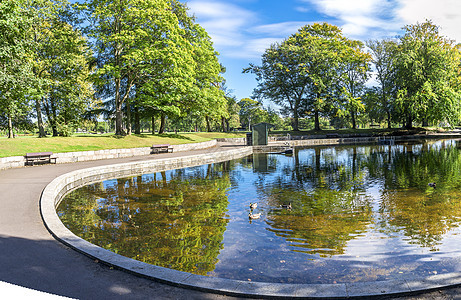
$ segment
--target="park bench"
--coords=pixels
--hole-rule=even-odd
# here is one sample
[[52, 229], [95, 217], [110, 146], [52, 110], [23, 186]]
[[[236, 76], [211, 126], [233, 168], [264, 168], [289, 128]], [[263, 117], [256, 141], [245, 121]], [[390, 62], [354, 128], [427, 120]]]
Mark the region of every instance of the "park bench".
[[53, 154], [53, 152], [39, 152], [35, 153], [27, 153], [25, 157], [26, 159], [26, 165], [34, 165], [34, 163], [56, 163], [56, 157], [51, 157]]
[[159, 145], [154, 145], [151, 147], [153, 155], [154, 154], [156, 154], [164, 152], [166, 153], [173, 152], [173, 147], [168, 144], [157, 144]]

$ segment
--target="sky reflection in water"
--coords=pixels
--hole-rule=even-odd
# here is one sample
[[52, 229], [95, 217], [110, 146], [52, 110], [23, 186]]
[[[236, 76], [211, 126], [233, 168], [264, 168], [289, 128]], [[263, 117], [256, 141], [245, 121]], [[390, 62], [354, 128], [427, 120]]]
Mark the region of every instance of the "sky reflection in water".
[[[76, 234], [95, 244], [126, 256], [157, 265], [197, 274], [244, 280], [290, 283], [333, 283], [382, 280], [423, 276], [458, 271], [461, 243], [459, 239], [461, 214], [461, 145], [456, 141], [429, 141], [425, 143], [401, 144], [393, 146], [361, 146], [297, 149], [293, 156], [257, 154], [235, 161], [107, 181], [86, 186], [68, 194], [58, 208], [58, 213], [66, 226]], [[249, 221], [250, 202], [259, 203], [254, 213], [262, 213], [261, 218]], [[291, 203], [291, 210], [280, 207]], [[436, 183], [434, 189], [428, 183]]]

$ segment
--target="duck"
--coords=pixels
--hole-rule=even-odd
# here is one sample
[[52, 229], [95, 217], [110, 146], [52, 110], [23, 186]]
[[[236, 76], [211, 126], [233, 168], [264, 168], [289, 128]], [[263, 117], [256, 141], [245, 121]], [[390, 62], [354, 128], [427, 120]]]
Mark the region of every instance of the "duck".
[[261, 213], [258, 213], [254, 214], [250, 212], [248, 215], [249, 217], [249, 219], [259, 219], [261, 217]]
[[249, 205], [251, 210], [255, 209], [256, 207], [257, 209], [257, 203], [256, 202], [254, 203], [250, 203], [250, 205]]
[[287, 205], [285, 204], [281, 205], [282, 208], [287, 209], [292, 209], [292, 207], [291, 202]]
[[430, 182], [432, 183], [428, 183], [428, 186], [435, 188], [436, 188], [436, 183], [434, 182]]

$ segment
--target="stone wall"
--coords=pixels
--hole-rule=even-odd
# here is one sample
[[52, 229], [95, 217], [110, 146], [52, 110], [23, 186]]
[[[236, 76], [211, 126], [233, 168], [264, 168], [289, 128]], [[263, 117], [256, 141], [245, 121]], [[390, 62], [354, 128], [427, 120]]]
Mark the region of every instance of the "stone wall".
[[[151, 147], [143, 147], [141, 148], [119, 149], [89, 151], [56, 153], [53, 156], [57, 158], [55, 163], [68, 163], [95, 160], [119, 158], [148, 155], [151, 154]], [[206, 142], [176, 145], [172, 145], [174, 152], [179, 152], [203, 149], [215, 147], [217, 144], [217, 140], [212, 140]], [[21, 167], [25, 166], [25, 156], [15, 156], [11, 157], [0, 158], [0, 170], [3, 169]]]

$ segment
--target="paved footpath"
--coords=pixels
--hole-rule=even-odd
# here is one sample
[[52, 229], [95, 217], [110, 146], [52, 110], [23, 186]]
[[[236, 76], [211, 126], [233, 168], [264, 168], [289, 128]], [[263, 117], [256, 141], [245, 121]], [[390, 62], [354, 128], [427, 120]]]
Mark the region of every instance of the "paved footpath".
[[[159, 283], [107, 267], [65, 246], [54, 239], [44, 226], [40, 216], [39, 207], [39, 199], [42, 191], [48, 183], [58, 176], [74, 170], [109, 164], [129, 162], [212, 152], [223, 148], [218, 147], [212, 149], [177, 153], [161, 154], [157, 155], [66, 164], [49, 165], [0, 170], [0, 284], [0, 288], [13, 284], [23, 287], [65, 297], [81, 299], [235, 299], [231, 297], [181, 288]], [[419, 296], [407, 297], [401, 299], [461, 299], [461, 288], [453, 288], [448, 290], [436, 291]], [[4, 298], [5, 294], [0, 290], [0, 299], [20, 299], [22, 295], [21, 289], [7, 289], [11, 292], [15, 293]]]

